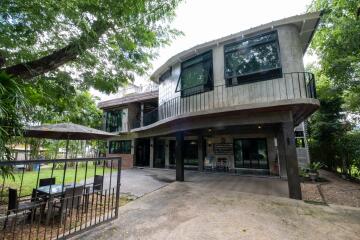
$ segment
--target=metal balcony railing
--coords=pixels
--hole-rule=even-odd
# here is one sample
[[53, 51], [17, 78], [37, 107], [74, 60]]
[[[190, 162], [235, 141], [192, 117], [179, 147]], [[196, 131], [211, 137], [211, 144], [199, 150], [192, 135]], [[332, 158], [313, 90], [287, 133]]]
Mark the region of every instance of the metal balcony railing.
[[[197, 112], [212, 109], [254, 103], [266, 103], [279, 100], [306, 98], [316, 98], [315, 78], [313, 74], [308, 72], [295, 72], [291, 73], [284, 73], [282, 78], [280, 78], [256, 82], [229, 86], [225, 84], [214, 86], [212, 91], [194, 93], [193, 95], [184, 97], [178, 96], [170, 99], [160, 104], [159, 107], [148, 113], [144, 114], [144, 126], [146, 126], [161, 120], [180, 115], [193, 112]], [[198, 86], [193, 87], [198, 89]], [[137, 124], [133, 126], [140, 126]]]
[[87, 230], [101, 223], [109, 221], [118, 217], [120, 191], [121, 158], [83, 158], [77, 159], [33, 160], [0, 162], [0, 174], [10, 170], [13, 174], [2, 179], [0, 194], [0, 239], [65, 239], [79, 233]]

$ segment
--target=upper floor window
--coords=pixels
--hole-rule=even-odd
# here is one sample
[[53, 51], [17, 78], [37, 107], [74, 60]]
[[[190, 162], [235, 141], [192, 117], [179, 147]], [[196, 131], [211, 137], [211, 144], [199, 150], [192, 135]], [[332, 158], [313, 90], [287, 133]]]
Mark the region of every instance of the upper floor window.
[[110, 141], [109, 144], [109, 153], [112, 154], [131, 154], [131, 140], [121, 140], [119, 141]]
[[172, 67], [169, 68], [169, 69], [162, 74], [159, 78], [159, 83], [160, 83], [169, 78], [170, 76], [171, 78], [172, 72]]
[[256, 81], [281, 77], [282, 74], [280, 58], [277, 31], [268, 33], [246, 39], [239, 42], [229, 44], [224, 46], [225, 65], [224, 70], [226, 85], [229, 86]]
[[121, 132], [122, 130], [122, 119], [123, 111], [121, 110], [115, 110], [111, 111], [106, 111], [105, 114], [105, 131], [110, 132]]
[[180, 86], [181, 96], [184, 97], [212, 90], [213, 88], [213, 80], [212, 57], [212, 51], [209, 51], [203, 54], [192, 58], [186, 61], [182, 62], [181, 67], [181, 72], [179, 80], [177, 84], [176, 91], [179, 91], [179, 84]]

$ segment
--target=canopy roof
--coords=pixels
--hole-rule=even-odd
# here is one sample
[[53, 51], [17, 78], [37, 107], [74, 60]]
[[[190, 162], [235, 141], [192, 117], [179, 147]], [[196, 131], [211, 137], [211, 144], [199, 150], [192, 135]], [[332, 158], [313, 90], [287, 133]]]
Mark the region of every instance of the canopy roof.
[[56, 139], [83, 140], [106, 139], [111, 137], [118, 136], [117, 135], [103, 131], [84, 126], [72, 123], [60, 123], [58, 124], [45, 124], [45, 125], [29, 127], [24, 130], [23, 136], [28, 137]]

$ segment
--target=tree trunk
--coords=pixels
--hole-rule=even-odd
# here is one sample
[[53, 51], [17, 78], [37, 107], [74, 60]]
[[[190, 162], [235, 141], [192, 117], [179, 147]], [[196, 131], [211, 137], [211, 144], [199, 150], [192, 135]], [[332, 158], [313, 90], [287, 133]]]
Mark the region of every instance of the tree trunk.
[[108, 22], [101, 20], [97, 20], [93, 25], [91, 31], [82, 34], [79, 38], [71, 42], [65, 47], [61, 49], [55, 51], [51, 54], [35, 60], [25, 63], [21, 63], [2, 69], [1, 70], [12, 76], [27, 80], [32, 78], [46, 73], [50, 71], [54, 70], [63, 65], [71, 61], [73, 61], [83, 52], [87, 49], [94, 47], [98, 42], [100, 37], [109, 29], [110, 25]]

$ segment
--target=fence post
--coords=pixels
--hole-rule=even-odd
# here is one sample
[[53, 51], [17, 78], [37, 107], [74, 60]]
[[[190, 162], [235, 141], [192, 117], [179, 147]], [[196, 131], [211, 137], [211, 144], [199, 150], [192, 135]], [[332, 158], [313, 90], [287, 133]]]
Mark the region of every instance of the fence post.
[[122, 160], [120, 157], [118, 160], [118, 170], [117, 177], [116, 194], [116, 203], [115, 214], [115, 218], [118, 218], [119, 200], [120, 200], [120, 188], [121, 172], [121, 164]]

